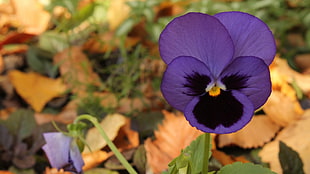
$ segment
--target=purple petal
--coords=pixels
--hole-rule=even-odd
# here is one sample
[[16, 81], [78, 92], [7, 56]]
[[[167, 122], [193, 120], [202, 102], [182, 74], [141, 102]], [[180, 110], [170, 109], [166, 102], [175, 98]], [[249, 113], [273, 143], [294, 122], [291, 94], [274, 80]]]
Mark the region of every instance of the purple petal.
[[43, 135], [45, 139], [46, 143], [42, 148], [45, 152], [47, 156], [52, 167], [58, 169], [65, 168], [65, 166], [73, 164], [74, 168], [77, 172], [81, 172], [84, 164], [84, 162], [81, 155], [79, 150], [76, 144], [73, 140], [72, 137], [67, 136], [60, 132], [52, 132], [50, 133], [44, 133]]
[[69, 157], [70, 146], [72, 139], [73, 138], [63, 135], [65, 134], [58, 132], [54, 132], [56, 133], [44, 133], [43, 135], [45, 139], [46, 143], [43, 147], [42, 147], [46, 154], [52, 167], [55, 168], [60, 169], [66, 165], [67, 163], [68, 165]]
[[270, 73], [267, 65], [260, 58], [254, 57], [238, 57], [226, 68], [220, 76], [221, 80], [225, 84], [227, 89], [232, 90], [237, 90], [242, 93], [246, 95], [253, 104], [255, 110], [261, 107], [265, 103], [269, 96], [271, 92], [271, 86]]
[[170, 105], [178, 110], [183, 111], [188, 103], [193, 99], [194, 95], [200, 95], [200, 93], [204, 93], [207, 85], [213, 82], [210, 72], [204, 63], [197, 59], [192, 57], [178, 57], [171, 62], [168, 66], [163, 76], [161, 87], [162, 94]]
[[75, 142], [76, 141], [72, 142], [70, 150], [70, 156], [74, 166], [77, 171], [77, 172], [81, 172], [82, 170], [83, 165], [84, 167], [84, 162], [82, 158], [81, 154], [77, 145]]
[[187, 14], [176, 18], [169, 23], [163, 31], [160, 36], [159, 41], [159, 48], [162, 59], [168, 64], [177, 57], [182, 56], [189, 56], [197, 58], [206, 64], [214, 76], [216, 77], [232, 59], [234, 52], [234, 48], [232, 40], [228, 32], [218, 19], [212, 16], [206, 14], [198, 13], [189, 13]]
[[184, 114], [186, 118], [192, 126], [200, 130], [205, 132], [223, 134], [227, 133], [231, 133], [239, 130], [245, 126], [251, 119], [254, 113], [253, 106], [247, 97], [243, 94], [237, 91], [222, 91], [221, 94], [215, 97], [210, 96], [207, 94], [203, 96], [193, 98], [193, 99], [186, 107]]
[[222, 24], [226, 27], [235, 45], [235, 49], [234, 58], [241, 56], [253, 56], [258, 57], [263, 59], [267, 65], [270, 65], [274, 58], [276, 51], [276, 47], [274, 38], [272, 33], [266, 24], [262, 21], [256, 17], [246, 13], [240, 12], [224, 12], [213, 15], [220, 20]]

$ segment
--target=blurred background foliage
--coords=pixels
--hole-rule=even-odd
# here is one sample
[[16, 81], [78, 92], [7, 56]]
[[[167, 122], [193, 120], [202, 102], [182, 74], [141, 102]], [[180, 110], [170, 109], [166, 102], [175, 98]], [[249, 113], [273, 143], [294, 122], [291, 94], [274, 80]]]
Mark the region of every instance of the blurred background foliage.
[[[264, 21], [272, 30], [278, 43], [278, 52], [282, 57], [287, 59], [290, 65], [297, 71], [303, 71], [300, 67], [294, 63], [294, 58], [296, 55], [310, 52], [310, 12], [309, 14], [310, 1], [300, 0], [237, 0], [233, 1], [225, 0], [154, 0], [137, 1], [135, 0], [125, 1], [118, 1], [121, 5], [126, 4], [125, 12], [115, 8], [118, 15], [110, 17], [108, 12], [114, 9], [113, 1], [94, 0], [89, 3], [80, 4], [78, 0], [57, 0], [41, 1], [46, 4], [46, 8], [52, 15], [52, 24], [49, 31], [42, 34], [39, 38], [39, 42], [36, 48], [30, 49], [28, 54], [33, 56], [28, 56], [30, 66], [35, 70], [52, 76], [56, 76], [52, 68], [42, 68], [42, 66], [52, 66], [49, 61], [48, 57], [72, 45], [87, 45], [88, 39], [91, 38], [102, 44], [100, 49], [95, 51], [85, 48], [89, 53], [95, 69], [99, 72], [100, 76], [106, 83], [101, 88], [106, 88], [118, 94], [119, 98], [129, 95], [141, 95], [140, 90], [135, 90], [137, 81], [142, 74], [140, 64], [144, 58], [156, 59], [160, 57], [156, 52], [156, 46], [160, 33], [164, 27], [172, 18], [190, 11], [195, 11], [212, 14], [224, 11], [242, 11], [255, 15]], [[152, 83], [157, 90], [159, 87], [159, 80], [154, 80]], [[36, 59], [34, 55], [48, 59]], [[66, 9], [63, 11], [59, 10], [60, 7]], [[57, 15], [57, 10], [62, 12]], [[133, 78], [126, 78], [129, 76]]]
[[[42, 112], [47, 113], [59, 113], [70, 100], [78, 99], [77, 110], [78, 114], [92, 114], [102, 120], [107, 113], [112, 113], [117, 106], [102, 105], [102, 100], [108, 96], [96, 95], [96, 92], [109, 92], [116, 96], [118, 106], [122, 103], [122, 99], [131, 98], [129, 99], [139, 98], [143, 106], [143, 112], [136, 112], [135, 108], [130, 106], [135, 105], [135, 101], [127, 108], [122, 108], [116, 112], [122, 112], [129, 116], [136, 115], [131, 120], [139, 134], [141, 140], [151, 137], [158, 123], [164, 118], [160, 111], [164, 109], [171, 109], [162, 99], [159, 89], [162, 75], [165, 65], [160, 59], [158, 51], [158, 39], [161, 32], [168, 22], [174, 18], [187, 12], [203, 12], [211, 15], [225, 11], [243, 11], [254, 15], [263, 20], [270, 27], [276, 39], [279, 57], [286, 59], [293, 69], [300, 72], [310, 71], [304, 67], [302, 63], [295, 60], [299, 55], [310, 55], [310, 0], [175, 0], [39, 0], [51, 17], [47, 30], [39, 34], [27, 44], [29, 46], [24, 56], [28, 65], [17, 68], [23, 71], [34, 71], [50, 78], [65, 77], [60, 71], [60, 64], [55, 63], [55, 55], [73, 46], [79, 46], [87, 56], [95, 73], [99, 76], [101, 83], [97, 84], [89, 83], [82, 84], [86, 96], [73, 91], [67, 91], [66, 96], [48, 103]], [[0, 145], [4, 147], [5, 155], [10, 154], [15, 166], [27, 168], [35, 163], [34, 157], [43, 141], [36, 135], [47, 130], [46, 125], [38, 127], [32, 119], [25, 119], [24, 115], [33, 117], [34, 113], [27, 110], [22, 110], [12, 115], [11, 120], [0, 122], [0, 132], [8, 135], [0, 137]], [[5, 160], [5, 167], [1, 166], [0, 169], [5, 169], [13, 163]], [[17, 128], [10, 126], [19, 121], [22, 125]], [[15, 45], [5, 45], [4, 49], [11, 50]], [[21, 162], [17, 157], [27, 157], [28, 161]], [[48, 163], [41, 159], [43, 155], [41, 151], [37, 161]], [[10, 27], [9, 31], [18, 31], [18, 28]], [[27, 106], [26, 102], [21, 102], [21, 107]], [[0, 0], [0, 3], [6, 3], [10, 0]], [[53, 130], [52, 126], [48, 126], [48, 130]], [[0, 102], [0, 109], [5, 108]], [[72, 83], [77, 86], [80, 82]], [[0, 36], [1, 40], [6, 36]], [[0, 156], [0, 162], [4, 161]], [[1, 94], [6, 92], [0, 90]], [[12, 135], [7, 134], [12, 131]], [[31, 148], [26, 149], [26, 145]]]

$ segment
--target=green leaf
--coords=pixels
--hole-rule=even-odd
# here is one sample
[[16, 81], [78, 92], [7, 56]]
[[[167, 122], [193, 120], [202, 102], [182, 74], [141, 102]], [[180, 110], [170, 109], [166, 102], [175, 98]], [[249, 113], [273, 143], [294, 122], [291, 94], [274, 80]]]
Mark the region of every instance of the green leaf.
[[146, 163], [147, 159], [146, 158], [146, 151], [143, 145], [140, 145], [135, 152], [134, 156], [133, 157], [133, 162], [137, 169], [138, 169], [139, 173], [146, 173]]
[[92, 16], [96, 5], [95, 3], [91, 3], [87, 5], [80, 9], [74, 13], [72, 13], [72, 17], [68, 20], [69, 19], [63, 19], [60, 24], [57, 28], [58, 28], [62, 31], [68, 31], [78, 26], [83, 22], [87, 20], [88, 18]]
[[34, 114], [33, 111], [30, 110], [20, 109], [10, 115], [10, 116], [5, 122], [5, 126], [7, 127], [11, 134], [12, 134], [18, 137], [18, 141], [20, 141], [27, 137], [28, 137], [31, 135], [33, 131], [36, 126], [36, 122], [34, 118]]
[[280, 151], [279, 152], [279, 158], [283, 172], [283, 174], [292, 174], [290, 173], [299, 174], [304, 174], [303, 167], [303, 163], [298, 153], [284, 143], [280, 141], [279, 144]]
[[125, 35], [130, 31], [137, 22], [136, 20], [132, 18], [130, 18], [126, 19], [117, 29], [116, 32], [116, 36], [120, 36]]
[[247, 163], [235, 162], [235, 163], [228, 165], [227, 165], [220, 169], [220, 171], [216, 174], [276, 174], [276, 173], [271, 171], [271, 170], [260, 165], [258, 165], [251, 163]]
[[87, 174], [120, 174], [118, 172], [109, 170], [108, 169], [100, 168], [95, 168], [93, 169], [88, 170], [84, 173]]
[[[203, 170], [203, 166], [209, 164], [204, 162], [204, 159], [209, 159], [211, 156], [211, 144], [205, 144], [212, 141], [206, 141], [207, 138], [210, 138], [209, 134], [206, 133], [201, 135], [195, 140], [186, 148], [182, 151], [182, 153], [169, 164], [169, 172], [170, 174], [189, 173], [194, 173], [192, 174], [201, 173]], [[205, 158], [205, 157], [206, 152], [204, 151], [208, 149], [209, 151], [208, 155], [209, 154], [208, 158]]]
[[48, 31], [46, 32], [45, 32], [39, 36], [39, 48], [43, 50], [48, 51], [52, 53], [56, 53], [60, 52], [69, 47], [69, 42], [67, 37], [63, 33], [59, 33], [54, 31]]

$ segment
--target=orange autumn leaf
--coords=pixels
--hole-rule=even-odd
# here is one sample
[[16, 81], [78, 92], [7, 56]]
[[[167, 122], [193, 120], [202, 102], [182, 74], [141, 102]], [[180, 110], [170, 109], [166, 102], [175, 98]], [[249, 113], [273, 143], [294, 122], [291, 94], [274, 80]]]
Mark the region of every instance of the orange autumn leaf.
[[28, 1], [22, 0], [11, 0], [15, 10], [17, 19], [22, 26], [24, 30], [25, 33], [33, 34], [38, 35], [36, 34], [40, 34], [43, 32], [47, 29], [50, 18], [50, 14], [46, 11], [45, 12], [44, 7], [40, 4], [38, 0], [26, 0]]
[[14, 173], [7, 171], [0, 171], [0, 174], [14, 174]]
[[59, 170], [55, 168], [46, 168], [44, 174], [73, 174], [71, 172], [65, 171], [62, 169]]
[[110, 3], [109, 8], [107, 14], [107, 18], [110, 30], [115, 30], [125, 19], [129, 17], [130, 9], [130, 8], [126, 3], [130, 0], [111, 0]]
[[285, 67], [288, 66], [285, 61], [277, 57], [274, 62], [271, 66], [270, 72], [271, 76], [272, 86], [272, 92], [269, 98], [266, 103], [263, 107], [264, 112], [276, 123], [282, 126], [286, 126], [291, 123], [299, 119], [303, 113], [303, 110], [300, 105], [298, 101], [297, 96], [295, 91], [291, 85], [292, 79], [294, 78], [292, 74], [291, 75], [284, 72], [281, 67]]
[[249, 161], [243, 156], [234, 157], [223, 152], [215, 149], [213, 149], [212, 152], [212, 157], [218, 160], [223, 166], [226, 165], [231, 164], [235, 162], [242, 162], [244, 163], [251, 162]]
[[271, 67], [273, 71], [274, 70], [277, 71], [277, 72], [285, 77], [288, 83], [292, 83], [295, 82], [298, 87], [305, 93], [309, 93], [310, 91], [310, 76], [308, 75], [302, 74], [293, 70], [294, 69], [290, 68], [286, 60], [278, 57], [276, 57]]
[[293, 122], [300, 119], [304, 111], [303, 110], [297, 100], [292, 99], [284, 94], [278, 91], [273, 91], [270, 96], [263, 108], [264, 111], [267, 115], [269, 117], [277, 124], [281, 126], [286, 126]]
[[188, 122], [183, 115], [179, 114], [174, 114], [166, 111], [162, 111], [165, 116], [162, 124], [158, 126], [158, 130], [155, 133], [156, 140], [153, 141], [149, 138], [146, 140], [144, 145], [146, 150], [147, 160], [148, 164], [151, 168], [154, 173], [159, 173], [163, 171], [168, 168], [169, 162], [179, 155], [182, 149], [186, 148], [188, 145], [200, 135], [202, 134], [202, 132], [193, 127], [190, 126]]
[[96, 151], [88, 153], [82, 153], [82, 157], [85, 164], [83, 167], [83, 171], [88, 170], [95, 167], [107, 159], [114, 154], [112, 153], [108, 153], [104, 151], [99, 151], [101, 150], [97, 151]]
[[310, 128], [310, 109], [306, 110], [301, 119], [291, 124], [283, 129], [278, 135], [275, 140], [265, 145], [259, 154], [263, 162], [269, 163], [271, 169], [277, 173], [282, 173], [282, 169], [279, 160], [278, 156], [279, 150], [279, 141], [281, 141], [298, 153], [304, 164], [303, 168], [305, 173], [310, 173], [310, 140], [309, 136]]
[[279, 130], [280, 126], [274, 123], [269, 117], [265, 116], [255, 116], [244, 128], [239, 131], [229, 134], [222, 134], [218, 136], [218, 147], [223, 148], [221, 147], [232, 145], [236, 145], [243, 148], [255, 148], [263, 146], [263, 145], [271, 140], [276, 134]]
[[68, 86], [73, 89], [74, 92], [81, 92], [85, 91], [86, 87], [91, 84], [92, 85], [98, 86], [100, 83], [100, 79], [98, 75], [93, 71], [92, 66], [86, 55], [83, 52], [81, 47], [75, 46], [70, 48], [69, 48], [59, 53], [54, 56], [54, 63], [58, 65], [59, 65], [60, 72]]
[[54, 121], [66, 124], [72, 123], [74, 120], [78, 115], [77, 111], [77, 107], [78, 107], [75, 101], [71, 101], [65, 106], [63, 108], [61, 112], [57, 114], [43, 113], [35, 113], [34, 116], [36, 121], [38, 125], [41, 125], [49, 122]]
[[120, 149], [118, 150], [122, 151], [126, 149], [130, 149], [135, 148], [139, 146], [139, 136], [138, 132], [135, 131], [131, 129], [131, 124], [130, 119], [126, 119], [125, 125], [121, 127], [116, 138], [115, 137], [114, 144]]
[[[114, 140], [118, 133], [121, 127], [125, 125], [126, 121], [126, 120], [125, 116], [118, 114], [110, 114], [106, 116], [105, 116], [103, 120], [100, 123], [101, 126], [110, 140]], [[86, 135], [86, 139], [85, 137], [86, 142], [90, 148], [85, 148], [83, 152], [85, 153], [89, 153], [91, 151], [89, 150], [95, 151], [99, 150], [107, 145], [106, 141], [104, 140], [100, 134], [100, 133], [97, 128], [94, 127], [89, 129]]]
[[8, 75], [11, 82], [19, 95], [37, 112], [43, 111], [42, 110], [46, 103], [55, 97], [62, 95], [65, 92], [66, 88], [61, 79], [52, 79], [33, 72], [29, 73], [25, 73], [16, 70], [10, 71]]

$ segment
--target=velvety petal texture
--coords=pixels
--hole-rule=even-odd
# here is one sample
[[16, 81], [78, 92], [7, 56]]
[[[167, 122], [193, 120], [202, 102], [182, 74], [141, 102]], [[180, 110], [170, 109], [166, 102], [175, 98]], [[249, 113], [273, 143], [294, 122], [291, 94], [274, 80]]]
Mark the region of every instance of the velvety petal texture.
[[262, 59], [255, 57], [238, 57], [224, 70], [220, 77], [221, 80], [225, 85], [228, 90], [237, 90], [242, 93], [246, 95], [253, 104], [255, 110], [262, 106], [267, 100], [271, 92], [271, 85], [270, 74], [269, 69]]
[[200, 13], [189, 13], [176, 18], [169, 23], [163, 31], [159, 40], [159, 47], [162, 58], [167, 64], [167, 68], [163, 76], [161, 88], [164, 97], [171, 106], [183, 112], [186, 118], [192, 126], [202, 131], [221, 134], [234, 132], [239, 130], [245, 126], [251, 119], [255, 110], [261, 107], [267, 100], [271, 92], [270, 72], [268, 67], [274, 58], [276, 51], [275, 41], [271, 32], [267, 25], [259, 19], [249, 14], [241, 12], [224, 12], [212, 16]]
[[194, 57], [200, 60], [206, 64], [215, 77], [217, 76], [231, 60], [234, 53], [234, 49], [233, 42], [228, 32], [224, 26], [218, 19], [212, 16], [206, 14], [198, 13], [190, 13], [176, 18], [170, 22], [162, 32], [159, 41], [159, 48], [162, 59], [168, 64], [174, 59], [180, 56], [189, 56]]
[[165, 98], [170, 105], [179, 110], [183, 111], [188, 103], [191, 101], [194, 96], [203, 94], [205, 91], [205, 89], [209, 84], [214, 83], [210, 72], [205, 64], [199, 60], [195, 58], [182, 56], [175, 59], [168, 65], [163, 77], [161, 85], [161, 90]]
[[252, 105], [248, 98], [243, 94], [237, 91], [226, 91], [217, 97], [212, 97], [206, 94], [206, 95], [194, 98], [186, 107], [184, 114], [186, 118], [192, 126], [202, 131], [212, 133], [217, 133], [222, 134], [229, 133], [237, 131], [245, 126], [251, 119], [253, 115], [254, 110]]
[[274, 38], [272, 33], [266, 24], [258, 18], [252, 15], [246, 13], [240, 12], [224, 12], [213, 15], [220, 20], [222, 24], [226, 27], [234, 43], [235, 51], [234, 58], [242, 56], [253, 56], [258, 57], [264, 60], [264, 61], [268, 66], [273, 61], [276, 50], [276, 46]]
[[75, 171], [78, 173], [82, 172], [82, 168], [84, 164], [84, 162], [82, 158], [79, 150], [75, 142], [73, 140], [72, 142], [72, 137], [69, 137], [59, 132], [54, 132], [50, 133], [44, 133], [43, 135], [46, 142], [46, 143], [42, 148], [45, 152], [48, 158], [50, 163], [53, 168], [62, 169], [62, 168], [67, 171], [66, 168], [72, 169], [68, 171]]

